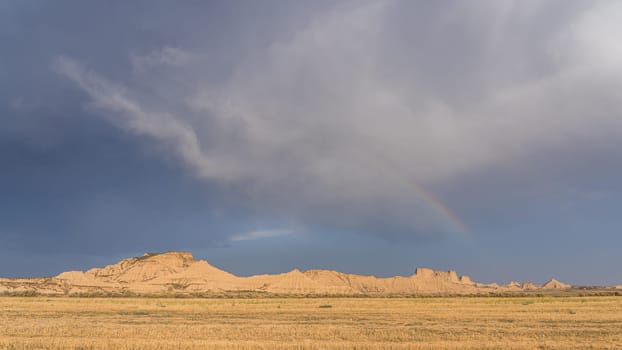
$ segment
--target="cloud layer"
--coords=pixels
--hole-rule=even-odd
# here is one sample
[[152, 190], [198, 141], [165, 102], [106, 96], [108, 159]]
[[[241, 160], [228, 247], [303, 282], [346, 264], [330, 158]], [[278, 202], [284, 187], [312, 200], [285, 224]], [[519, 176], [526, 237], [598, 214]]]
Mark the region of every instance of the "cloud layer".
[[502, 167], [529, 167], [543, 156], [550, 157], [617, 147], [622, 136], [622, 77], [622, 50], [615, 34], [620, 32], [619, 4], [608, 1], [567, 5], [553, 2], [511, 1], [428, 4], [395, 1], [340, 3], [315, 15], [312, 19], [282, 35], [275, 35], [265, 47], [254, 48], [232, 66], [231, 72], [215, 80], [210, 48], [165, 46], [152, 50], [127, 52], [132, 73], [117, 82], [78, 57], [58, 56], [53, 68], [89, 96], [89, 108], [114, 125], [159, 148], [164, 156], [178, 159], [190, 172], [213, 186], [229, 189], [231, 196], [224, 206], [243, 207], [255, 214], [295, 225], [314, 225], [397, 237], [445, 234], [464, 230], [450, 205], [433, 193], [459, 187], [464, 179]]

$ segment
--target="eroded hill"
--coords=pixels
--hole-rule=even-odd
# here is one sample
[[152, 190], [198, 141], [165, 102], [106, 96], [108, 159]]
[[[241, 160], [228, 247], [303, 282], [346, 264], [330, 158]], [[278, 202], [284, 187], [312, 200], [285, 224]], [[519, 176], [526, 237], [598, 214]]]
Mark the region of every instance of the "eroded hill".
[[116, 294], [125, 293], [148, 294], [193, 294], [208, 293], [257, 292], [276, 294], [317, 295], [420, 295], [443, 294], [486, 294], [553, 289], [568, 289], [572, 287], [553, 279], [540, 286], [527, 282], [522, 283], [512, 282], [503, 286], [473, 282], [468, 276], [460, 276], [454, 271], [437, 271], [425, 268], [417, 268], [413, 275], [382, 278], [371, 276], [348, 274], [330, 270], [312, 270], [302, 271], [295, 269], [287, 273], [258, 275], [247, 277], [240, 277], [219, 269], [202, 260], [195, 260], [190, 252], [168, 252], [124, 259], [114, 264], [85, 271], [74, 271], [64, 272], [55, 277], [27, 279], [0, 279], [0, 293], [75, 294]]

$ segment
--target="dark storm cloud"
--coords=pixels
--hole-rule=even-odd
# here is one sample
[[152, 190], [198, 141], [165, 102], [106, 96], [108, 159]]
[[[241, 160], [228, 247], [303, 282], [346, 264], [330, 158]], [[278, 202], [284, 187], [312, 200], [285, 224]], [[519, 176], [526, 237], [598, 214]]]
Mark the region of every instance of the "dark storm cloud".
[[[612, 88], [621, 83], [608, 75], [617, 69], [617, 64], [603, 65], [599, 57], [585, 57], [583, 51], [598, 49], [588, 35], [604, 24], [592, 21], [590, 16], [607, 14], [608, 2], [589, 7], [576, 5], [559, 8], [558, 4], [499, 2], [492, 5], [466, 3], [418, 8], [403, 2], [364, 3], [342, 3], [316, 15], [311, 22], [295, 25], [287, 35], [276, 35], [267, 47], [256, 48], [234, 66], [229, 77], [215, 82], [203, 75], [209, 68], [209, 48], [199, 46], [183, 48], [165, 47], [133, 56], [134, 73], [128, 81], [115, 82], [86, 63], [60, 55], [55, 69], [88, 93], [95, 108], [108, 121], [140, 137], [159, 141], [200, 177], [209, 182], [250, 183], [252, 187], [251, 206], [293, 210], [292, 215], [304, 221], [343, 225], [364, 230], [377, 221], [390, 226], [385, 231], [424, 232], [450, 221], [438, 200], [427, 194], [422, 188], [460, 181], [460, 176], [515, 159], [528, 163], [532, 153], [551, 147], [572, 148], [573, 142], [605, 137], [618, 138], [621, 120], [610, 111], [617, 108]], [[419, 21], [402, 14], [412, 12]], [[273, 195], [287, 190], [288, 197]], [[333, 216], [337, 208], [349, 208]], [[171, 69], [176, 73], [158, 75]], [[547, 20], [555, 12], [557, 20]]]
[[[137, 140], [97, 117], [89, 108], [86, 94], [58, 76], [52, 66], [61, 54], [78, 57], [117, 81], [125, 81], [137, 64], [148, 67], [150, 57], [137, 54], [159, 49], [169, 44], [182, 45], [200, 42], [206, 50], [210, 44], [210, 65], [217, 67], [207, 74], [212, 78], [223, 74], [245, 46], [227, 45], [232, 40], [240, 39], [245, 25], [257, 33], [261, 32], [251, 18], [266, 9], [250, 4], [240, 7], [197, 2], [193, 8], [185, 8], [165, 3], [150, 2], [142, 4], [108, 3], [67, 1], [53, 4], [41, 2], [3, 3], [0, 14], [3, 52], [0, 62], [0, 111], [3, 125], [0, 129], [1, 201], [0, 245], [4, 250], [59, 254], [77, 252], [106, 254], [147, 250], [187, 249], [198, 246], [220, 244], [226, 236], [254, 228], [253, 215], [236, 212], [249, 220], [247, 224], [217, 208], [227, 202], [226, 193], [185, 176], [172, 162], [163, 165], [161, 157], [153, 155], [157, 144]], [[247, 46], [259, 45], [260, 41], [247, 40]], [[275, 26], [264, 26], [264, 31], [275, 30]], [[200, 24], [201, 28], [187, 26]], [[292, 18], [301, 19], [293, 13]]]
[[8, 4], [2, 6], [2, 36], [6, 49], [0, 60], [2, 102], [1, 161], [11, 169], [3, 172], [3, 205], [11, 214], [0, 229], [7, 246], [63, 247], [78, 251], [91, 244], [108, 251], [119, 249], [121, 237], [130, 239], [138, 245], [149, 237], [152, 247], [192, 245], [197, 239], [205, 246], [237, 237], [258, 237], [254, 232], [351, 231], [396, 240], [448, 237], [457, 232], [473, 236], [496, 221], [508, 225], [524, 219], [520, 204], [530, 200], [541, 202], [540, 211], [552, 215], [542, 226], [549, 228], [569, 213], [553, 210], [565, 203], [603, 195], [608, 200], [596, 201], [592, 208], [608, 207], [620, 199], [616, 178], [622, 171], [619, 163], [622, 122], [619, 93], [621, 87], [620, 4], [611, 1], [379, 2], [251, 2], [239, 3], [193, 2], [184, 7], [166, 2], [68, 2]]

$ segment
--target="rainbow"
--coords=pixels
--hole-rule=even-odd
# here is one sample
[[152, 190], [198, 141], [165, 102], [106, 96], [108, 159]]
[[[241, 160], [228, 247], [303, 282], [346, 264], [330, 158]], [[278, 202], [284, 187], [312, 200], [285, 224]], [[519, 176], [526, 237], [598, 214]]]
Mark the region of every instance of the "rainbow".
[[[410, 175], [405, 171], [395, 162], [385, 156], [381, 156], [380, 153], [376, 153], [377, 158], [381, 159], [386, 167], [381, 167], [388, 175], [398, 180], [408, 186], [413, 191], [417, 198], [421, 200], [445, 221], [450, 225], [454, 232], [465, 237], [469, 237], [469, 231], [467, 227], [459, 217], [450, 209], [436, 196], [431, 192], [427, 190], [421, 185]], [[387, 171], [388, 167], [393, 171]]]
[[465, 236], [469, 236], [469, 230], [462, 220], [451, 210], [436, 196], [411, 178], [407, 177], [402, 177], [403, 180], [427, 206], [434, 210], [438, 214], [447, 222], [451, 225], [454, 230], [461, 235]]

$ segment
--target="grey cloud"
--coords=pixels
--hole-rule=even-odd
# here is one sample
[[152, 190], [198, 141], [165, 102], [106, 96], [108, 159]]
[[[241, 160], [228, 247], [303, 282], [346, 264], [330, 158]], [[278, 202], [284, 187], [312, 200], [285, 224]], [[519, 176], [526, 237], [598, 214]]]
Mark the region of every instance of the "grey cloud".
[[73, 81], [89, 94], [93, 102], [94, 107], [105, 111], [104, 116], [112, 123], [121, 128], [132, 132], [140, 136], [148, 136], [170, 145], [181, 158], [198, 172], [199, 176], [218, 176], [223, 169], [212, 164], [200, 148], [200, 144], [196, 134], [192, 127], [175, 116], [165, 112], [153, 112], [145, 110], [142, 106], [127, 96], [125, 89], [110, 82], [96, 74], [87, 70], [75, 61], [61, 56], [55, 64], [57, 71]]
[[[89, 64], [62, 57], [57, 63], [57, 70], [87, 93], [100, 115], [120, 128], [160, 142], [200, 178], [240, 193], [241, 204], [267, 216], [282, 215], [295, 223], [327, 225], [382, 234], [421, 235], [456, 231], [455, 223], [429, 191], [457, 185], [465, 177], [505, 164], [529, 164], [538, 153], [580, 147], [605, 139], [615, 144], [622, 134], [620, 91], [620, 46], [610, 33], [621, 32], [614, 1], [562, 6], [559, 20], [549, 24], [555, 6], [533, 2], [502, 1], [493, 3], [447, 3], [440, 5], [414, 5], [408, 2], [342, 2], [286, 35], [274, 37], [270, 46], [252, 51], [222, 81], [209, 78], [210, 60], [201, 47], [175, 48], [168, 47], [131, 59], [135, 66], [148, 67], [153, 74], [134, 74], [122, 85], [83, 67]], [[162, 63], [177, 74], [156, 74]]]
[[141, 71], [162, 65], [181, 66], [186, 65], [191, 62], [196, 58], [193, 54], [177, 48], [166, 46], [159, 50], [153, 51], [146, 54], [142, 54], [134, 53], [130, 55], [132, 65], [135, 70]]
[[244, 241], [261, 239], [292, 235], [296, 233], [296, 231], [290, 229], [284, 230], [283, 229], [279, 230], [264, 230], [247, 232], [239, 234], [236, 234], [230, 237], [230, 241]]

